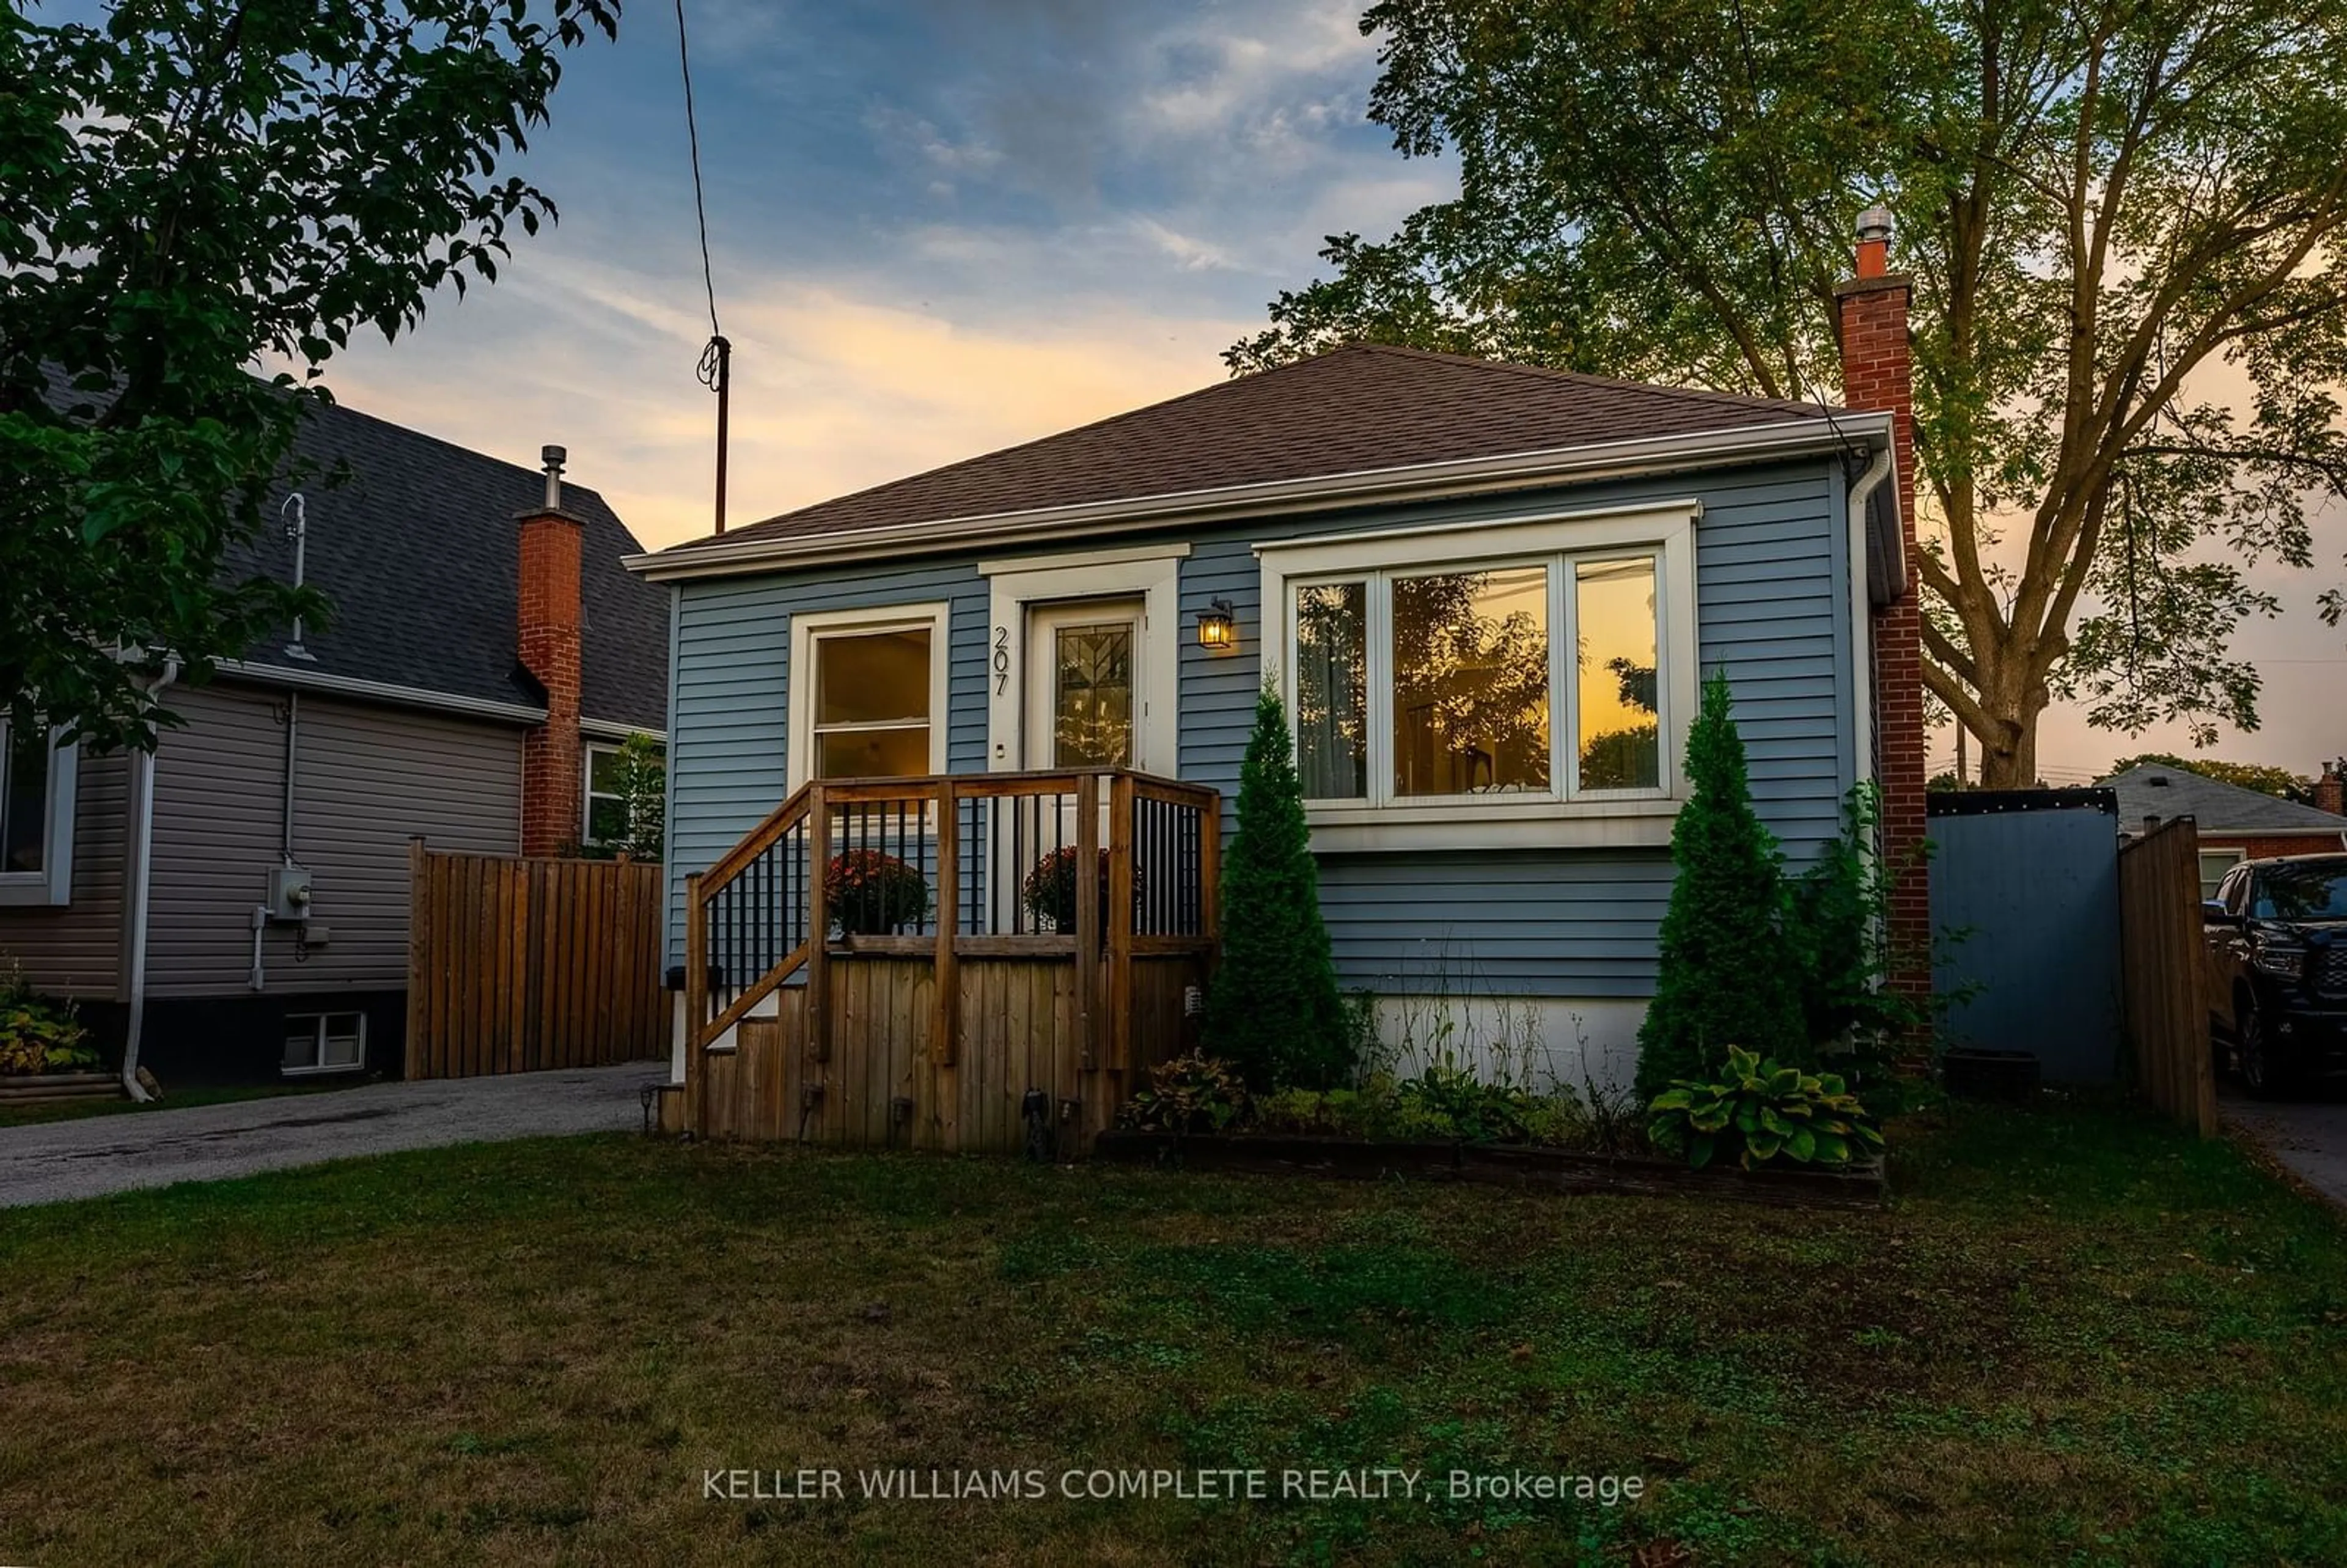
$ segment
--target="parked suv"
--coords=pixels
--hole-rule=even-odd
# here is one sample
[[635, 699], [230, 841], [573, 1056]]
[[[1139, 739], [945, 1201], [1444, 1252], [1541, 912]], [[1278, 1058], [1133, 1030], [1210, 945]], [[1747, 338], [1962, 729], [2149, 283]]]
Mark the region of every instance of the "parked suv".
[[2202, 909], [2212, 969], [2210, 998], [2220, 1065], [2227, 1047], [2247, 1088], [2261, 1097], [2281, 1093], [2317, 1073], [2337, 1069], [2347, 1051], [2347, 854], [2251, 861], [2232, 868]]

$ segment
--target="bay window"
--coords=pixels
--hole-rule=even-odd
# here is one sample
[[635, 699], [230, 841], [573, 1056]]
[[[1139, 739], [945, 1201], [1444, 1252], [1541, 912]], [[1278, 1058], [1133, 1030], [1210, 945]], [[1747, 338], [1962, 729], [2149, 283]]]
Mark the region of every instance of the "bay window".
[[[1260, 545], [1266, 617], [1294, 723], [1299, 772], [1316, 832], [1336, 830], [1330, 847], [1516, 842], [1483, 828], [1533, 819], [1646, 817], [1666, 825], [1676, 804], [1677, 737], [1695, 709], [1692, 502], [1664, 508], [1298, 540]], [[1604, 833], [1608, 842], [1649, 842], [1655, 833]], [[1395, 831], [1410, 825], [1449, 826], [1430, 835]]]

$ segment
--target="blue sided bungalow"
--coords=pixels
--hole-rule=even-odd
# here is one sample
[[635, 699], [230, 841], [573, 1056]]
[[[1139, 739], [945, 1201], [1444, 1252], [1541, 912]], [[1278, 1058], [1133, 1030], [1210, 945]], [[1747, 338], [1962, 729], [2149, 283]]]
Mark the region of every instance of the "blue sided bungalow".
[[[805, 922], [835, 923], [945, 979], [942, 924], [966, 970], [1008, 941], [1072, 928], [1074, 902], [1052, 912], [1030, 886], [1053, 851], [1109, 854], [1106, 781], [1018, 816], [1009, 843], [976, 795], [1032, 775], [1111, 768], [1195, 787], [1226, 833], [1259, 684], [1286, 699], [1339, 978], [1373, 994], [1389, 1042], [1481, 1059], [1529, 1050], [1534, 1077], [1627, 1081], [1674, 872], [1668, 847], [1700, 678], [1723, 670], [1732, 684], [1759, 812], [1799, 866], [1838, 832], [1844, 794], [1860, 779], [1882, 781], [1891, 832], [1921, 833], [1922, 776], [1907, 489], [1903, 281], [1878, 273], [1841, 300], [1850, 387], [1885, 392], [1875, 408], [1835, 408], [1562, 374], [1390, 347], [1354, 345], [630, 561], [671, 593], [668, 958], [674, 984], [703, 993], [680, 1004], [678, 1083], [807, 984]], [[1113, 921], [1120, 893], [1143, 910], [1123, 935], [1135, 950], [1211, 931], [1211, 833], [1136, 826], [1131, 884], [1102, 882], [1089, 919]], [[874, 1140], [907, 1120], [934, 1132], [926, 1061], [951, 1062], [964, 1016], [848, 1091]], [[747, 858], [812, 784], [828, 785], [826, 907], [809, 911], [811, 851], [756, 880]], [[769, 1082], [783, 1136], [838, 1111], [840, 1062], [817, 1047], [785, 1089]], [[835, 861], [873, 845], [917, 869], [930, 891], [887, 917]], [[919, 780], [914, 829], [869, 822], [876, 780]], [[1075, 1047], [1081, 1065], [1145, 1066], [1112, 1017]], [[1090, 979], [1035, 995], [1034, 1017], [1087, 1011]], [[1088, 1123], [1113, 1089], [1059, 1074], [1057, 1098], [1089, 1093]], [[886, 999], [853, 990], [829, 1002], [833, 1015], [887, 1012]], [[1098, 996], [1110, 1011], [1143, 1007], [1148, 985]], [[747, 903], [718, 902], [693, 873], [730, 881]], [[1050, 1064], [989, 1069], [1051, 1087]], [[944, 815], [954, 814], [955, 855], [935, 865]]]

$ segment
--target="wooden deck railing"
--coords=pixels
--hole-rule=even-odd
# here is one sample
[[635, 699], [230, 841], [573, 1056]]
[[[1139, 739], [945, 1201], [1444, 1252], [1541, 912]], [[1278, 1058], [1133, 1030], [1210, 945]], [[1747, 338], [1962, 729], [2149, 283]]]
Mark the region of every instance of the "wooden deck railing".
[[[1077, 1036], [1086, 1069], [1102, 1051], [1122, 1064], [1130, 1058], [1134, 956], [1212, 953], [1216, 940], [1220, 798], [1214, 790], [1123, 770], [1103, 769], [827, 781], [805, 785], [707, 870], [687, 877], [687, 1071], [780, 988], [803, 975], [806, 1034], [817, 1061], [828, 1061], [830, 958], [835, 954], [870, 953], [929, 958], [936, 983], [929, 1051], [939, 1065], [954, 1061], [962, 1011], [958, 971], [964, 958], [1062, 958], [1076, 967]], [[856, 893], [826, 868], [861, 866], [878, 875], [880, 889]]]

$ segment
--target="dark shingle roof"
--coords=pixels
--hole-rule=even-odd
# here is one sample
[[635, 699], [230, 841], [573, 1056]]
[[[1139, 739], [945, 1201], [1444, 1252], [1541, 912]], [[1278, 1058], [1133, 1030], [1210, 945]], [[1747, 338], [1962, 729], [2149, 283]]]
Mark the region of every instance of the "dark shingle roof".
[[1350, 345], [1261, 374], [1240, 377], [1096, 423], [821, 503], [733, 531], [726, 540], [773, 539], [1197, 491], [1824, 418], [1831, 411], [1811, 405], [1641, 384], [1382, 345]]
[[2147, 815], [2166, 819], [2191, 815], [2202, 835], [2290, 834], [2306, 832], [2347, 833], [2347, 818], [2164, 764], [2142, 764], [2100, 782], [2117, 794], [2121, 832], [2138, 833]]
[[[542, 705], [544, 693], [517, 661], [518, 512], [542, 501], [542, 475], [340, 405], [315, 405], [306, 418], [295, 452], [316, 468], [302, 486], [308, 521], [305, 578], [333, 601], [329, 627], [304, 629], [310, 662], [283, 655], [290, 630], [246, 652], [245, 661], [505, 702]], [[667, 595], [619, 566], [641, 547], [595, 491], [565, 483], [563, 509], [582, 518], [583, 716], [657, 730], [666, 723]], [[271, 528], [230, 559], [230, 573], [291, 579], [294, 548], [275, 524], [283, 493], [270, 498]], [[349, 478], [337, 486], [324, 477], [338, 461], [349, 465]]]

